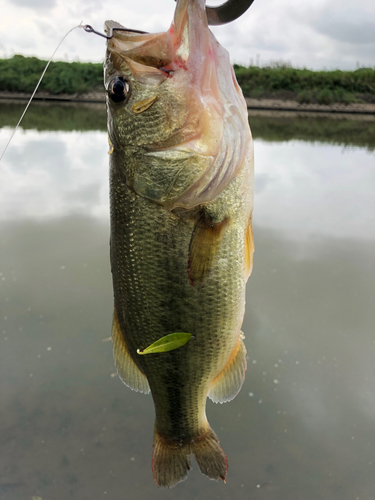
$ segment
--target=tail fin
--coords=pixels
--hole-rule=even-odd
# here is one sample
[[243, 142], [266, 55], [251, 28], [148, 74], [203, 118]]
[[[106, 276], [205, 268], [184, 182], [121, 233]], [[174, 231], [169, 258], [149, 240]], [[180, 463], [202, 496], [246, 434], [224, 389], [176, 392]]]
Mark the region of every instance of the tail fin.
[[159, 435], [155, 428], [152, 464], [152, 469], [155, 481], [157, 485], [169, 488], [186, 479], [188, 472], [191, 468], [190, 457], [190, 453], [193, 453], [201, 472], [210, 478], [216, 480], [224, 480], [227, 474], [228, 466], [227, 458], [219, 444], [219, 440], [213, 430], [209, 427], [207, 432], [199, 436], [188, 443], [182, 444], [165, 439]]
[[213, 430], [209, 427], [206, 433], [193, 440], [190, 444], [190, 448], [197, 462], [201, 472], [210, 478], [218, 481], [221, 480], [225, 481], [228, 469], [228, 461], [226, 456], [219, 443], [219, 439]]
[[188, 472], [191, 468], [190, 457], [190, 450], [189, 445], [182, 445], [165, 439], [159, 435], [155, 428], [154, 435], [154, 439], [152, 463], [152, 468], [154, 479], [157, 485], [169, 488], [173, 487], [178, 483], [185, 480]]

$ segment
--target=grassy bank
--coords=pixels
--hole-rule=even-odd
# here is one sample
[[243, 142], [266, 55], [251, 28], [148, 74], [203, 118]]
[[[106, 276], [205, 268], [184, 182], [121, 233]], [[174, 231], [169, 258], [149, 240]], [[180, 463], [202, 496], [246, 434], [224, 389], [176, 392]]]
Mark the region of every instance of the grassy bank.
[[[70, 63], [64, 62], [51, 62], [46, 74], [41, 83], [39, 89], [54, 94], [65, 94], [85, 93], [95, 90], [103, 90], [103, 65], [99, 64], [74, 62]], [[48, 62], [34, 57], [24, 57], [20, 55], [16, 55], [9, 59], [0, 59], [0, 91], [7, 91], [32, 93], [47, 63]]]
[[[375, 103], [375, 69], [369, 68], [362, 68], [355, 71], [313, 71], [305, 69], [297, 69], [282, 65], [277, 65], [270, 67], [258, 67], [254, 66], [246, 67], [234, 65], [235, 73], [246, 97], [279, 99], [288, 100], [296, 100], [302, 103], [315, 103], [324, 104], [362, 102]], [[40, 90], [46, 91], [54, 95], [83, 93], [103, 90], [103, 64], [81, 63], [52, 62], [40, 86]], [[9, 59], [0, 59], [0, 91], [26, 92], [31, 93], [34, 89], [47, 62], [33, 57], [24, 57], [20, 55], [16, 55]]]
[[362, 102], [375, 103], [375, 69], [369, 68], [361, 68], [354, 71], [315, 71], [304, 69], [296, 69], [288, 66], [278, 65], [271, 67], [246, 67], [234, 65], [235, 72], [239, 83], [245, 95], [254, 98], [273, 98], [297, 100], [301, 103], [307, 103], [330, 104], [338, 102], [346, 104], [354, 102]]

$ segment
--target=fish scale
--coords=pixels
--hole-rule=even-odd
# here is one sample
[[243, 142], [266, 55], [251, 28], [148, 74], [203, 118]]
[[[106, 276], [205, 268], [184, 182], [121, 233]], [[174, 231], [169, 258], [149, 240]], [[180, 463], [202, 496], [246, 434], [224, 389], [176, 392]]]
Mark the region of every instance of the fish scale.
[[[152, 57], [147, 55], [152, 46], [152, 36], [122, 33], [108, 42], [105, 74], [110, 145], [111, 255], [115, 310], [112, 335], [115, 361], [121, 379], [131, 388], [152, 395], [155, 408], [154, 446], [152, 464], [154, 478], [158, 485], [170, 487], [185, 479], [190, 468], [190, 453], [194, 454], [201, 471], [212, 479], [224, 480], [227, 473], [227, 460], [216, 435], [207, 421], [205, 408], [207, 396], [217, 403], [232, 400], [242, 386], [246, 365], [246, 353], [241, 332], [245, 302], [245, 287], [252, 265], [253, 152], [246, 107], [241, 91], [234, 81], [228, 57], [208, 29], [203, 0], [178, 0], [172, 29], [163, 35], [154, 35], [158, 44], [166, 40], [173, 70], [168, 77], [162, 70], [145, 64], [157, 60], [154, 47]], [[179, 331], [193, 335], [186, 344], [174, 350], [142, 355], [136, 354], [165, 336]], [[127, 77], [132, 84], [124, 87], [124, 99], [112, 99], [113, 82], [115, 78], [117, 88]], [[137, 66], [130, 62], [137, 39]], [[144, 77], [139, 60], [144, 62]], [[155, 86], [155, 71], [159, 77]]]
[[[243, 272], [243, 258], [230, 259], [233, 248], [233, 237], [238, 246], [233, 254], [244, 256], [244, 238], [238, 239], [235, 226], [222, 241], [220, 258], [228, 264], [213, 269], [210, 277], [198, 290], [189, 283], [187, 272], [189, 248], [195, 224], [195, 218], [181, 222], [174, 214], [140, 197], [135, 197], [131, 190], [122, 184], [120, 189], [112, 190], [111, 204], [112, 236], [111, 243], [112, 259], [117, 265], [113, 268], [114, 278], [115, 302], [117, 311], [131, 311], [123, 327], [129, 348], [142, 371], [146, 374], [153, 392], [157, 414], [169, 414], [172, 430], [175, 422], [179, 422], [180, 436], [193, 436], [200, 433], [201, 425], [197, 408], [205, 404], [209, 383], [225, 365], [227, 352], [231, 352], [237, 339], [243, 312], [244, 277]], [[185, 349], [168, 354], [168, 359], [155, 356], [137, 358], [136, 349], [145, 347], [164, 335], [176, 331], [188, 331], [196, 337]], [[182, 372], [182, 378], [176, 379], [166, 392], [163, 381], [166, 364], [171, 366], [171, 372]], [[185, 407], [177, 409], [170, 406], [168, 394], [171, 386], [173, 396], [185, 393]], [[111, 185], [118, 185], [117, 168], [112, 166]], [[184, 360], [191, 349], [194, 362]], [[163, 427], [164, 435], [170, 432]], [[115, 156], [112, 163], [117, 164]], [[221, 199], [216, 203], [221, 206]], [[167, 233], [169, 238], [162, 238]], [[237, 263], [237, 273], [234, 267]]]

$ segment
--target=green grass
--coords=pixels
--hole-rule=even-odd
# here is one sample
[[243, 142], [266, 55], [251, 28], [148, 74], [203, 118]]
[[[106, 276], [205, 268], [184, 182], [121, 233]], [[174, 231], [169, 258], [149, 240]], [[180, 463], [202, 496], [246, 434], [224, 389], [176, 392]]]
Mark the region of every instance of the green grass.
[[[375, 68], [361, 68], [354, 71], [315, 71], [304, 69], [297, 69], [281, 64], [268, 67], [260, 67], [254, 66], [246, 67], [234, 64], [234, 69], [239, 83], [246, 97], [261, 98], [292, 99], [304, 103], [318, 103], [323, 104], [361, 102], [368, 102], [375, 103]], [[40, 90], [46, 91], [54, 95], [83, 93], [91, 91], [103, 90], [103, 64], [83, 63], [52, 62], [44, 78], [41, 83]], [[34, 89], [47, 62], [33, 57], [25, 57], [18, 54], [9, 59], [0, 59], [0, 91], [10, 91], [31, 93]]]
[[361, 68], [354, 71], [343, 71], [339, 70], [329, 71], [316, 71], [292, 68], [286, 65], [277, 65], [270, 67], [258, 67], [254, 66], [246, 67], [234, 65], [236, 76], [245, 96], [256, 98], [274, 98], [295, 99], [302, 103], [308, 103], [331, 104], [337, 102], [347, 104], [351, 102], [375, 102], [375, 68]]
[[[51, 62], [46, 74], [41, 83], [40, 90], [46, 91], [52, 94], [60, 94], [64, 93], [71, 94], [88, 92], [94, 90], [103, 90], [103, 65], [99, 64], [74, 62], [70, 63], [62, 62]], [[34, 57], [25, 57], [20, 55], [16, 55], [9, 59], [0, 59], [0, 91], [26, 92], [31, 93], [34, 89], [47, 63], [48, 62]]]

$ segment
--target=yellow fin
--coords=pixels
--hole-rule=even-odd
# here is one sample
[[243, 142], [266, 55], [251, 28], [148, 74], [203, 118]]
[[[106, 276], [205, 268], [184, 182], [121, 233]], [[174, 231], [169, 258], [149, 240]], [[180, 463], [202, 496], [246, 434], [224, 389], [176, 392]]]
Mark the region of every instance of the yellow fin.
[[131, 357], [125, 342], [118, 320], [116, 309], [115, 309], [113, 317], [112, 337], [113, 345], [113, 351], [115, 363], [119, 376], [125, 385], [136, 391], [147, 394], [151, 391], [146, 377], [137, 366]]
[[253, 235], [252, 222], [252, 218], [250, 218], [248, 225], [246, 229], [245, 240], [245, 274], [247, 280], [251, 274], [253, 266], [254, 241]]
[[151, 107], [154, 104], [158, 97], [156, 94], [155, 96], [138, 102], [134, 104], [133, 104], [132, 108], [133, 112], [139, 114], [145, 111]]
[[188, 273], [191, 284], [194, 285], [202, 283], [214, 265], [216, 255], [219, 249], [223, 231], [228, 222], [228, 218], [218, 223], [213, 223], [209, 217], [203, 211], [195, 227], [192, 238], [190, 243], [189, 254]]
[[108, 134], [108, 141], [110, 148], [108, 152], [108, 154], [112, 154], [114, 150], [114, 148], [110, 138]]
[[245, 379], [245, 372], [247, 368], [246, 353], [246, 349], [242, 339], [245, 337], [241, 334], [237, 342], [225, 367], [212, 382], [209, 394], [211, 400], [216, 403], [222, 403], [231, 401], [237, 395], [241, 388]]

